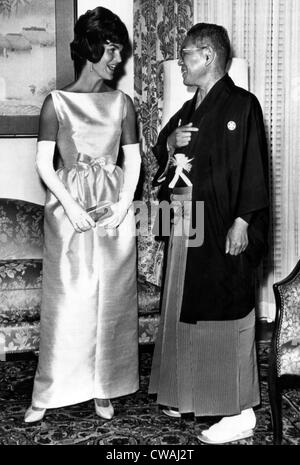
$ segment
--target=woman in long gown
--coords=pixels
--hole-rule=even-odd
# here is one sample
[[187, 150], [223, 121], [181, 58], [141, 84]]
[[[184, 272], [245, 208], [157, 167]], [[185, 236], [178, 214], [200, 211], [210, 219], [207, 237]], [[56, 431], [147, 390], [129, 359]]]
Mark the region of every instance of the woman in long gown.
[[[48, 408], [55, 408], [94, 399], [96, 414], [109, 420], [115, 412], [109, 399], [134, 393], [138, 388], [138, 336], [136, 280], [136, 253], [135, 224], [132, 202], [140, 171], [140, 153], [137, 139], [134, 107], [130, 97], [118, 90], [111, 89], [103, 82], [111, 80], [129, 43], [126, 27], [117, 16], [107, 9], [99, 7], [81, 16], [75, 26], [75, 37], [70, 47], [79, 78], [63, 90], [52, 91], [45, 101], [41, 113], [36, 162], [38, 171], [47, 188], [44, 229], [45, 237], [43, 268], [43, 292], [41, 316], [41, 335], [39, 360], [34, 382], [32, 402], [25, 415], [26, 423], [41, 420]], [[53, 168], [53, 156], [56, 143], [64, 166], [55, 172]], [[124, 158], [122, 169], [116, 164], [121, 142]]]

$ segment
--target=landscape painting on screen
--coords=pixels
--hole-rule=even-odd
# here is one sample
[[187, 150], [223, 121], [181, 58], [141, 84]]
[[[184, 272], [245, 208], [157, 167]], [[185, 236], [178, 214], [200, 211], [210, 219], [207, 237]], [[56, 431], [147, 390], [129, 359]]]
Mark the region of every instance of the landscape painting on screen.
[[27, 116], [38, 115], [45, 96], [56, 87], [56, 52], [55, 13], [55, 0], [0, 0], [0, 116]]

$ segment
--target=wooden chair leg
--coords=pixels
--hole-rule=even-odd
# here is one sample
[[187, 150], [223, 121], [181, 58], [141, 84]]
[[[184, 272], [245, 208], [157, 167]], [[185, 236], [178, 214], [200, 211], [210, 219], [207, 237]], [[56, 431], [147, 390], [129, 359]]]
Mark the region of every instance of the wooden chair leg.
[[269, 397], [271, 409], [271, 414], [273, 430], [273, 443], [276, 445], [280, 445], [282, 441], [282, 400], [280, 384], [277, 377], [276, 370], [275, 366], [270, 366], [269, 371], [268, 385], [269, 389]]

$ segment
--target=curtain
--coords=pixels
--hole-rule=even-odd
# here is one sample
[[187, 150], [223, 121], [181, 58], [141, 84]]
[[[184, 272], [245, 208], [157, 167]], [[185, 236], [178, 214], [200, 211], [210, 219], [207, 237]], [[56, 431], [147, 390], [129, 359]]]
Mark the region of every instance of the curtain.
[[194, 0], [194, 22], [211, 22], [223, 25], [227, 28], [232, 44], [234, 56], [247, 59], [250, 70], [250, 89], [258, 98], [262, 106], [269, 145], [269, 163], [271, 214], [270, 247], [268, 256], [259, 273], [258, 302], [258, 316], [274, 319], [275, 307], [272, 286], [274, 282], [283, 278], [292, 270], [300, 256], [299, 230], [300, 216], [300, 65], [300, 0]]
[[[162, 98], [163, 88], [162, 64], [164, 60], [177, 58], [179, 49], [184, 36], [193, 23], [193, 0], [134, 0], [134, 29], [133, 52], [134, 57], [135, 107], [137, 112], [142, 151], [142, 168], [143, 184], [142, 197], [151, 207], [151, 221], [155, 215], [155, 208], [157, 191], [151, 187], [151, 182], [157, 167], [151, 148], [156, 142], [161, 123], [162, 111]], [[161, 276], [163, 256], [163, 243], [155, 240], [149, 229], [148, 236], [138, 236], [139, 251], [138, 262], [138, 271], [139, 279], [144, 279], [156, 285], [161, 285]]]

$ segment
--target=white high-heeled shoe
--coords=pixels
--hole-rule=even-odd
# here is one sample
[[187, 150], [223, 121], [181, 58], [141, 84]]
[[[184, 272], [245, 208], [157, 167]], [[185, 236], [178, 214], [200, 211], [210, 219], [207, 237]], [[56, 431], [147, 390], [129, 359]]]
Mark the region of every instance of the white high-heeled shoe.
[[27, 423], [36, 422], [42, 420], [46, 412], [46, 409], [34, 409], [31, 404], [30, 407], [26, 410], [24, 418], [24, 421]]
[[96, 414], [101, 417], [108, 420], [112, 419], [112, 418], [114, 415], [114, 410], [113, 406], [110, 401], [109, 399], [108, 404], [108, 406], [102, 406], [98, 405], [96, 399], [94, 399], [95, 407]]

